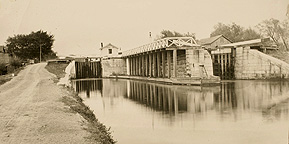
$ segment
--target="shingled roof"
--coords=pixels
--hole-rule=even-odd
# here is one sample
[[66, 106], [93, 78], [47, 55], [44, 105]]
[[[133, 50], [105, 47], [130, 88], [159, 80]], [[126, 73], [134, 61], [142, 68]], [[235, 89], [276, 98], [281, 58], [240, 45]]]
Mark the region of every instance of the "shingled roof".
[[212, 37], [199, 40], [199, 43], [198, 44], [202, 45], [206, 45], [211, 44], [221, 37], [223, 37], [229, 41], [232, 42], [232, 41], [227, 38], [223, 35], [218, 35], [213, 37]]

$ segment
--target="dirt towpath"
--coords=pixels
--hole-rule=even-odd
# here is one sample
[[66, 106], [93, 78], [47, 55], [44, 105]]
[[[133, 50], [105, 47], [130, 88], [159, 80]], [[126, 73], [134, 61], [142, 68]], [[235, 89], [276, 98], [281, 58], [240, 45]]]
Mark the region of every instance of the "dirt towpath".
[[39, 63], [41, 64], [29, 65], [10, 81], [0, 86], [0, 144], [14, 144], [57, 143], [78, 143], [87, 143], [84, 137], [89, 136], [89, 133], [82, 129], [81, 123], [82, 119], [80, 115], [70, 112], [68, 107], [64, 105], [61, 101], [62, 96], [68, 95], [67, 91], [57, 86], [53, 81], [54, 75], [50, 73], [44, 68], [47, 63]]

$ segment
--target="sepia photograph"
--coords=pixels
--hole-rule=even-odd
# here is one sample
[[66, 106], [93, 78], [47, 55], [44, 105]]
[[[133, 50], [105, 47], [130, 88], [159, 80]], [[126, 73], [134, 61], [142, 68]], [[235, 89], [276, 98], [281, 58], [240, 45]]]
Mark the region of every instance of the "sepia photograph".
[[0, 144], [289, 144], [289, 0], [81, 0], [0, 0]]

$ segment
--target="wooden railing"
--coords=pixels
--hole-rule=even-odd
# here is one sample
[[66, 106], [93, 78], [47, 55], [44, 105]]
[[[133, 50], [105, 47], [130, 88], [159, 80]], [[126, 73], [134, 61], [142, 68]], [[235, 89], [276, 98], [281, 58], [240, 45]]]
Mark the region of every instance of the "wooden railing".
[[155, 50], [163, 48], [177, 47], [190, 46], [199, 46], [194, 39], [195, 38], [189, 37], [167, 37], [153, 42], [136, 48], [129, 50], [123, 52], [122, 55], [124, 57], [141, 53]]

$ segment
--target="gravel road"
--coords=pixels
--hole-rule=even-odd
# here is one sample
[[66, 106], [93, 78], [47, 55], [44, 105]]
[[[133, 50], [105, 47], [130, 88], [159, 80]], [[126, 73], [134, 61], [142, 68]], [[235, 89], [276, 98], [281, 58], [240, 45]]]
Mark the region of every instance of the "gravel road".
[[71, 112], [70, 109], [61, 102], [61, 98], [69, 94], [66, 90], [56, 85], [52, 80], [55, 79], [55, 75], [51, 74], [44, 68], [47, 63], [41, 63], [39, 64], [29, 65], [10, 81], [0, 86], [0, 144], [16, 144], [55, 143], [88, 143], [84, 137], [89, 136], [89, 133], [84, 130], [82, 124], [82, 117], [79, 115]]

